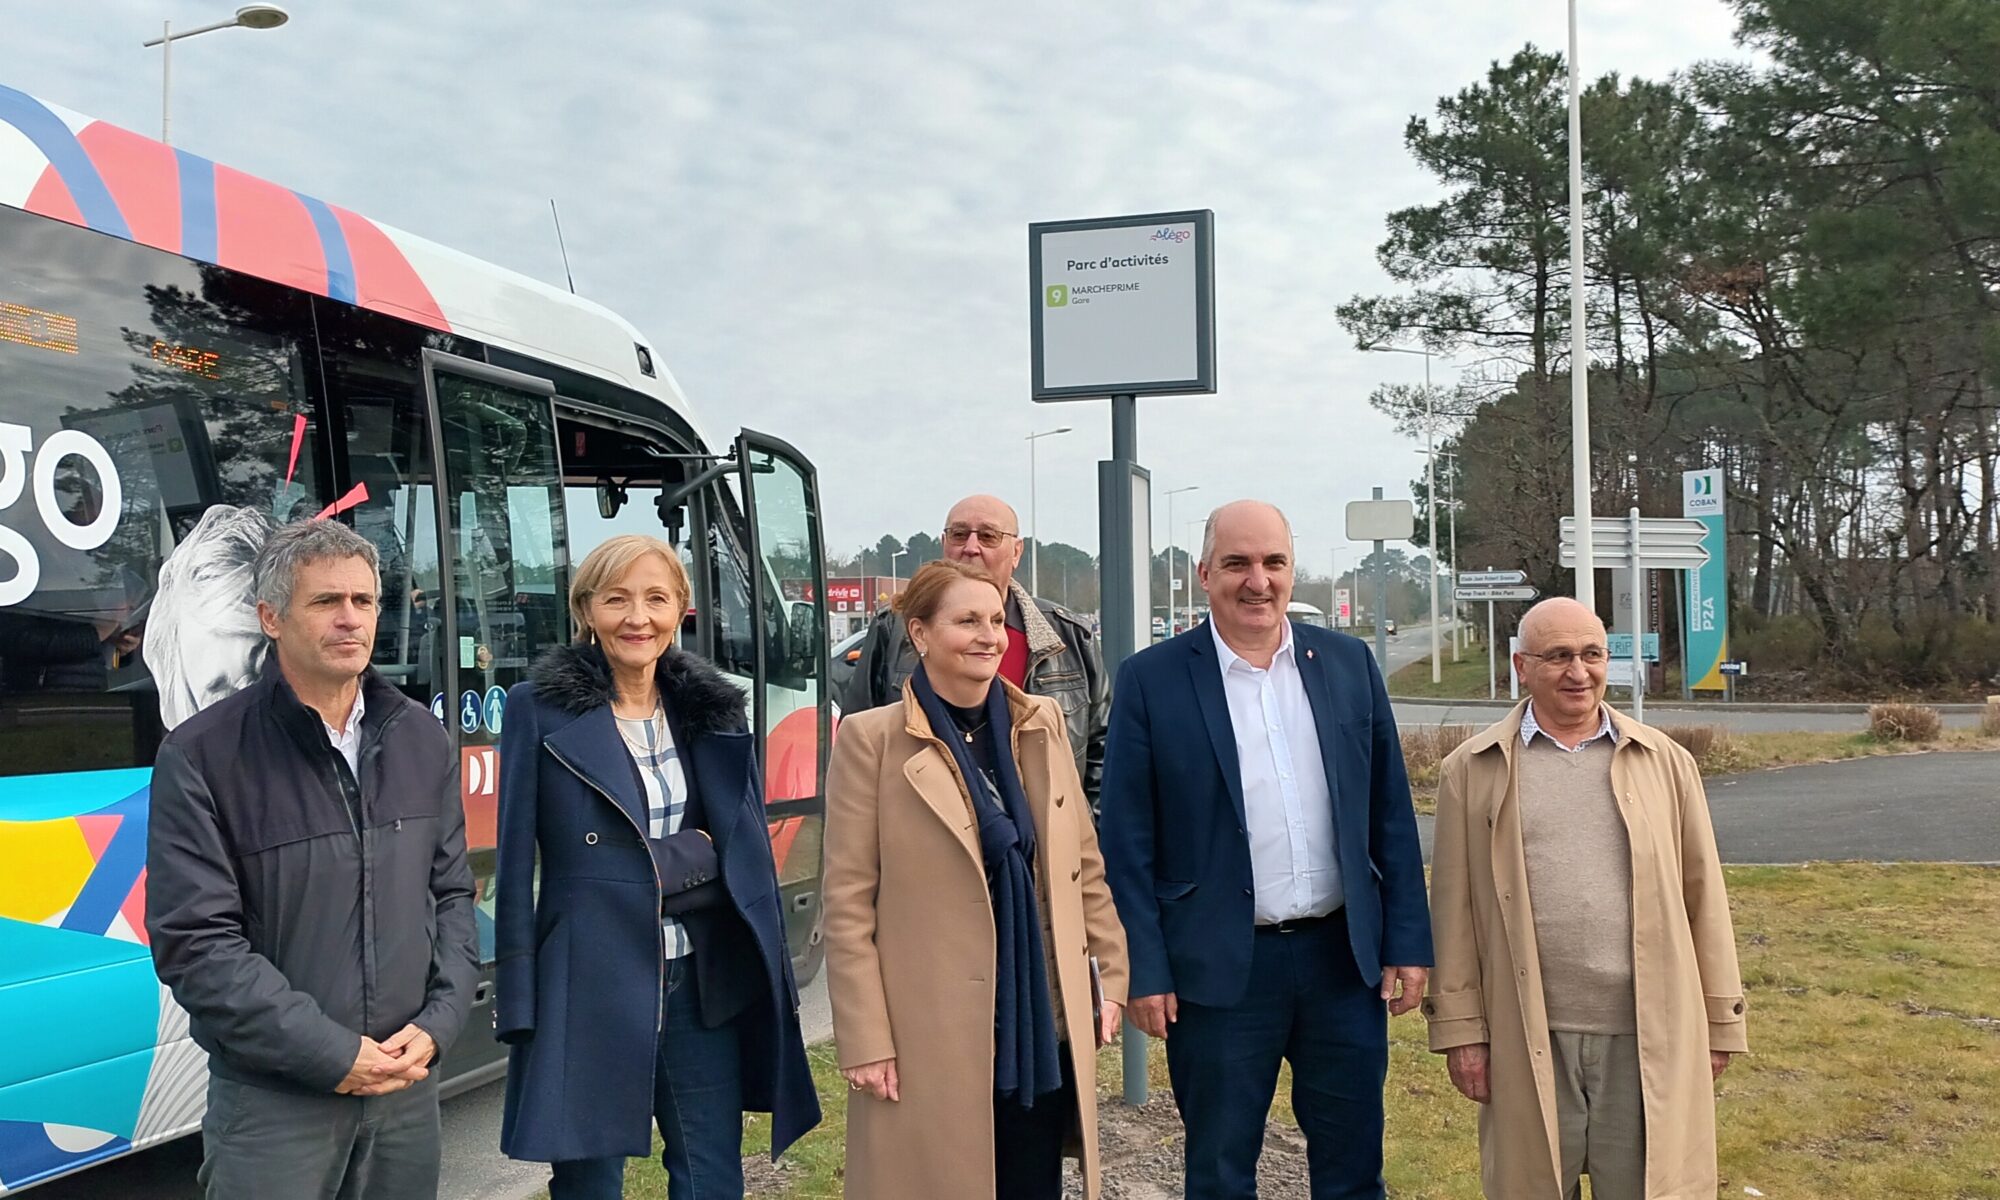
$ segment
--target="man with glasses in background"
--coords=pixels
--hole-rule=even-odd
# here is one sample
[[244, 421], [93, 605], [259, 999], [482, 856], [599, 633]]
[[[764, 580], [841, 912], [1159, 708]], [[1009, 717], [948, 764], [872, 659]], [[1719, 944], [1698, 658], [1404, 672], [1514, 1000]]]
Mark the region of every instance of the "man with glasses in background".
[[1480, 1108], [1482, 1183], [1487, 1197], [1579, 1196], [1579, 1175], [1589, 1174], [1595, 1200], [1714, 1195], [1717, 1190], [1713, 1082], [1746, 1046], [1743, 993], [1722, 873], [1697, 765], [1676, 741], [1605, 706], [1609, 640], [1595, 612], [1574, 599], [1544, 600], [1523, 618], [1515, 665], [1531, 696], [1500, 722], [1464, 743], [1442, 765], [1436, 816], [1431, 905], [1436, 963], [1424, 1003], [1431, 1050], [1445, 1054], [1452, 1083]]
[[[1001, 662], [1001, 675], [1030, 694], [1054, 697], [1064, 713], [1069, 742], [1093, 812], [1096, 808], [1109, 703], [1100, 647], [1089, 625], [1061, 605], [1032, 595], [1013, 577], [1024, 550], [1016, 511], [995, 496], [974, 494], [953, 505], [944, 522], [942, 544], [945, 556], [978, 568], [996, 584], [1006, 598], [1007, 646]], [[900, 702], [904, 683], [919, 661], [900, 620], [887, 608], [874, 618], [844, 694], [837, 697], [845, 713]]]

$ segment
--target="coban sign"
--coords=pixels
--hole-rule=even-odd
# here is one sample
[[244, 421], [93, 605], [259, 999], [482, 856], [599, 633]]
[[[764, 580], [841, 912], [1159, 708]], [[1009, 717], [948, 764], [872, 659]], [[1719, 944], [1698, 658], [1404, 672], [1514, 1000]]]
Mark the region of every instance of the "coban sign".
[[[39, 583], [41, 566], [34, 544], [19, 530], [26, 509], [15, 510], [25, 491], [32, 491], [32, 505], [46, 531], [64, 546], [83, 551], [95, 550], [109, 540], [116, 528], [122, 509], [122, 484], [110, 455], [99, 441], [77, 430], [55, 431], [37, 449], [29, 427], [0, 421], [0, 555], [12, 559], [16, 567], [11, 577], [0, 581], [0, 606], [16, 605], [31, 596]], [[75, 523], [59, 504], [56, 488], [57, 471], [64, 459], [81, 458], [95, 472], [103, 494], [94, 516], [85, 524]]]

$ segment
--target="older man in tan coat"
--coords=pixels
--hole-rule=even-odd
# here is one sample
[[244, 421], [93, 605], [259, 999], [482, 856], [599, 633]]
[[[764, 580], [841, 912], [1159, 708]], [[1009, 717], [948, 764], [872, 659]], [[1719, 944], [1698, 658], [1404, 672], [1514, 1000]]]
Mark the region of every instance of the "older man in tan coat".
[[1523, 621], [1517, 666], [1531, 698], [1449, 756], [1442, 767], [1436, 824], [1432, 903], [1436, 964], [1425, 1003], [1432, 1050], [1446, 1054], [1454, 1086], [1479, 1104], [1483, 1188], [1490, 1200], [1576, 1200], [1581, 1174], [1590, 1174], [1594, 1200], [1711, 1200], [1717, 1193], [1713, 1081], [1746, 1048], [1743, 996], [1724, 886], [1701, 781], [1691, 756], [1669, 738], [1606, 707], [1607, 640], [1601, 621], [1577, 600], [1557, 599], [1538, 604]]

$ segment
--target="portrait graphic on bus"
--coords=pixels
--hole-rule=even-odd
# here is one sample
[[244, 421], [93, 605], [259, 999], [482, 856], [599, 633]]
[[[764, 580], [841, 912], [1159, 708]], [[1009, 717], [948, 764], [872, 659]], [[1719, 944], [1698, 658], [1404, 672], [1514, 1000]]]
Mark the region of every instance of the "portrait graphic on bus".
[[169, 731], [209, 705], [250, 684], [261, 671], [269, 646], [258, 621], [254, 582], [254, 563], [274, 526], [268, 516], [255, 508], [220, 505], [209, 508], [194, 528], [162, 562], [147, 619], [143, 655], [157, 688], [161, 722]]

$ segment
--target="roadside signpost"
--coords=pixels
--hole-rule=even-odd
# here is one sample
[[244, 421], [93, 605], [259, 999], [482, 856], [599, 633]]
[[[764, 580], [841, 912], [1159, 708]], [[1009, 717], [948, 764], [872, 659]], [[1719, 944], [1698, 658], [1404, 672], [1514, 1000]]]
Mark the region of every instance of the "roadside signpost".
[[[1150, 625], [1151, 501], [1150, 472], [1137, 461], [1136, 397], [1216, 392], [1213, 211], [1191, 210], [1028, 225], [1031, 398], [1037, 403], [1106, 398], [1111, 399], [1111, 457], [1098, 463], [1104, 666], [1110, 671], [1139, 648]], [[1146, 1039], [1128, 1021], [1124, 1049], [1124, 1099], [1134, 1106], [1146, 1102]]]
[[1349, 501], [1346, 507], [1346, 530], [1349, 541], [1372, 541], [1377, 565], [1377, 604], [1373, 615], [1375, 648], [1378, 667], [1386, 680], [1390, 672], [1386, 651], [1387, 591], [1387, 564], [1383, 553], [1385, 541], [1406, 541], [1414, 535], [1414, 504], [1408, 500], [1383, 500], [1381, 486], [1372, 489], [1372, 500]]
[[[1594, 569], [1630, 569], [1634, 579], [1642, 579], [1644, 569], [1697, 570], [1709, 562], [1708, 525], [1699, 518], [1644, 518], [1634, 506], [1625, 518], [1596, 518], [1591, 521], [1586, 544]], [[1644, 721], [1645, 670], [1641, 657], [1646, 637], [1627, 637], [1624, 648], [1630, 661], [1633, 717]], [[1566, 517], [1561, 520], [1561, 566], [1574, 566], [1580, 542], [1575, 519]], [[1635, 623], [1644, 634], [1645, 607], [1635, 603]], [[1651, 636], [1655, 658], [1657, 654], [1657, 635]]]
[[1456, 601], [1486, 601], [1489, 657], [1489, 699], [1497, 699], [1497, 650], [1495, 634], [1495, 602], [1531, 602], [1539, 596], [1538, 589], [1525, 585], [1526, 573], [1520, 570], [1489, 570], [1460, 572], [1454, 594]]
[[1740, 677], [1747, 677], [1749, 673], [1749, 664], [1742, 660], [1727, 660], [1716, 663], [1716, 670], [1724, 682], [1724, 698], [1726, 703], [1733, 703], [1735, 681]]

